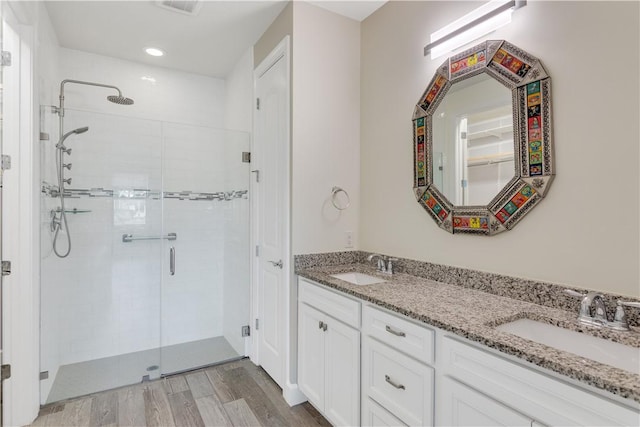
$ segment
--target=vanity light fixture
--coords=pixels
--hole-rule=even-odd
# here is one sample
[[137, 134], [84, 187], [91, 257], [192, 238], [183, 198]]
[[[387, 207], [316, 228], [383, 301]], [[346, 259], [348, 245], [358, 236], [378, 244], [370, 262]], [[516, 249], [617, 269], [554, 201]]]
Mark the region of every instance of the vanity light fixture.
[[513, 11], [526, 5], [526, 0], [492, 0], [430, 35], [430, 42], [424, 49], [424, 56], [430, 55], [433, 60], [479, 38], [494, 31], [499, 28], [511, 22], [511, 15]]
[[149, 55], [157, 57], [160, 57], [164, 55], [164, 51], [163, 51], [160, 49], [151, 47], [147, 47], [146, 49], [145, 47], [145, 52]]

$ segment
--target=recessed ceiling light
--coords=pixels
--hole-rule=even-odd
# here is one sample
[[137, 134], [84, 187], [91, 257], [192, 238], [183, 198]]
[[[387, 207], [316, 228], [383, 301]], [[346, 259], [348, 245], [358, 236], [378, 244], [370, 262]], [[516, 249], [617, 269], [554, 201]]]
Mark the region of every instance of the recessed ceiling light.
[[145, 52], [150, 55], [153, 56], [159, 57], [164, 55], [164, 52], [158, 48], [148, 47], [149, 48], [145, 48]]

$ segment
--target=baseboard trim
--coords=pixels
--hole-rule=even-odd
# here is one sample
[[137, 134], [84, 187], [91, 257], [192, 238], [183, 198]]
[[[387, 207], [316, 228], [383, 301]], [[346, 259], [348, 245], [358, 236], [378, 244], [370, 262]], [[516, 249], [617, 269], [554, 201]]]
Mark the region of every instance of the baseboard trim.
[[287, 383], [283, 390], [283, 396], [285, 400], [289, 406], [294, 406], [307, 401], [307, 397], [300, 391], [297, 384], [293, 384]]

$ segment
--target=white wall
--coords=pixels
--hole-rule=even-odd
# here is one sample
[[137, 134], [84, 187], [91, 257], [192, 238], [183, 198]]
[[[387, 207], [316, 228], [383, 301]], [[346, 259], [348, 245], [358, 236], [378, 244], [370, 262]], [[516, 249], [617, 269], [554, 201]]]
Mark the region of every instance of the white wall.
[[[353, 248], [358, 246], [358, 226], [360, 181], [359, 166], [360, 144], [360, 26], [358, 22], [303, 2], [294, 2], [294, 37], [292, 60], [293, 75], [292, 90], [292, 252], [298, 254], [347, 250], [345, 232], [353, 231]], [[350, 194], [351, 206], [347, 209], [339, 212], [331, 203], [331, 191], [333, 186], [340, 186]]]
[[552, 78], [553, 88], [553, 119], [557, 175], [545, 200], [512, 230], [490, 238], [449, 234], [440, 229], [416, 202], [412, 192], [412, 133], [410, 120], [414, 106], [443, 59], [432, 60], [421, 53], [431, 33], [476, 7], [478, 3], [440, 2], [389, 2], [362, 23], [361, 101], [362, 115], [361, 180], [362, 184], [361, 249], [428, 261], [618, 293], [640, 297], [639, 267], [640, 243], [638, 186], [639, 180], [639, 33], [639, 4], [635, 2], [551, 2], [533, 1], [514, 13], [512, 23], [490, 35], [494, 39], [504, 39], [540, 58]]
[[230, 129], [248, 132], [252, 132], [252, 118], [254, 101], [253, 88], [253, 70], [254, 66], [253, 57], [253, 49], [249, 48], [245, 53], [238, 61], [231, 72], [225, 78], [226, 87], [225, 108], [224, 106], [225, 118], [224, 125], [226, 129]]
[[70, 108], [75, 108], [149, 119], [209, 126], [220, 128], [224, 128], [225, 84], [224, 80], [205, 76], [172, 70], [70, 49], [62, 48], [60, 52], [60, 78], [85, 80], [118, 86], [122, 91], [124, 96], [134, 99], [135, 104], [131, 106], [120, 106], [106, 101], [106, 96], [111, 94], [108, 89], [66, 84], [65, 89], [65, 105]]

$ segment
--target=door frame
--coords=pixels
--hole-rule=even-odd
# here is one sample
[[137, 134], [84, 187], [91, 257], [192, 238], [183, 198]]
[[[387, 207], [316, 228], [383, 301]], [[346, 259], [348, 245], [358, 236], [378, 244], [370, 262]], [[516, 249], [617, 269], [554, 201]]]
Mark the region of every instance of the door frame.
[[[36, 38], [37, 10], [31, 5], [16, 1], [4, 2], [3, 20], [11, 16], [12, 26], [19, 40], [19, 49], [12, 51], [12, 72], [19, 74], [19, 87], [12, 88], [14, 100], [3, 105], [4, 126], [11, 126], [9, 133], [3, 128], [4, 135], [9, 137], [3, 141], [3, 154], [12, 155], [12, 167], [3, 177], [3, 207], [13, 206], [17, 208], [2, 210], [3, 233], [2, 240], [3, 259], [12, 261], [12, 274], [3, 278], [2, 289], [3, 364], [11, 364], [11, 377], [3, 383], [3, 412], [5, 425], [28, 425], [37, 415], [40, 407], [39, 380], [40, 347], [39, 320], [40, 295], [39, 291], [40, 225], [40, 185], [38, 122], [38, 108], [39, 90], [36, 83], [37, 67], [37, 53]], [[5, 45], [4, 50], [13, 50]]]
[[[290, 36], [286, 35], [255, 69], [253, 79], [254, 101], [258, 79], [282, 58], [285, 62], [286, 74], [286, 97], [287, 101], [285, 119], [287, 146], [284, 162], [286, 166], [283, 194], [285, 230], [283, 253], [283, 297], [282, 306], [285, 310], [283, 328], [279, 331], [284, 348], [282, 349], [284, 356], [281, 383], [285, 400], [292, 406], [307, 400], [299, 390], [296, 382], [291, 380], [297, 376], [295, 372], [296, 367], [295, 360], [296, 335], [292, 329], [297, 323], [295, 305], [293, 287], [294, 279], [293, 259], [291, 248], [291, 156], [292, 149], [291, 136], [291, 48]], [[250, 357], [255, 364], [260, 365], [260, 358], [258, 342], [260, 331], [255, 329], [255, 320], [259, 315], [258, 260], [256, 249], [258, 242], [258, 197], [255, 196], [259, 188], [253, 175], [250, 184], [251, 204], [250, 248], [251, 252], [251, 315], [253, 330]], [[254, 103], [253, 112], [253, 135], [251, 147], [251, 152], [256, 153], [255, 146], [261, 142], [256, 139], [256, 123], [255, 116], [257, 107]]]

